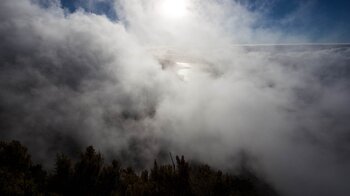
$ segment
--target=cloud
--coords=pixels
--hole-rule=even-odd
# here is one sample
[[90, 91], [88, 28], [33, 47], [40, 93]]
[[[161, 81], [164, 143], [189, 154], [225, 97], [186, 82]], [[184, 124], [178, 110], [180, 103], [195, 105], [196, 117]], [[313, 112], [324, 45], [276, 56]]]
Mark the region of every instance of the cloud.
[[[350, 108], [348, 102], [349, 92], [349, 47], [280, 46], [272, 47], [238, 47], [231, 44], [241, 43], [277, 42], [283, 40], [308, 41], [300, 36], [287, 36], [275, 30], [255, 27], [260, 13], [233, 1], [189, 1], [187, 17], [175, 19], [163, 17], [156, 11], [157, 1], [120, 0], [115, 3], [120, 21], [112, 21], [103, 16], [85, 12], [81, 10], [68, 14], [56, 3], [44, 8], [30, 1], [24, 0], [13, 1], [5, 0], [0, 9], [0, 60], [1, 64], [0, 79], [0, 138], [5, 139], [19, 139], [29, 146], [38, 160], [47, 160], [52, 152], [63, 151], [71, 154], [73, 149], [92, 144], [111, 157], [121, 155], [127, 164], [148, 165], [157, 157], [168, 151], [176, 153], [226, 169], [234, 169], [237, 155], [243, 150], [256, 158], [251, 164], [285, 195], [346, 195], [349, 191], [347, 184], [349, 177], [349, 122]], [[187, 82], [180, 79], [172, 69], [163, 69], [181, 60], [191, 61], [191, 71]], [[168, 65], [161, 62], [162, 57], [169, 61]]]

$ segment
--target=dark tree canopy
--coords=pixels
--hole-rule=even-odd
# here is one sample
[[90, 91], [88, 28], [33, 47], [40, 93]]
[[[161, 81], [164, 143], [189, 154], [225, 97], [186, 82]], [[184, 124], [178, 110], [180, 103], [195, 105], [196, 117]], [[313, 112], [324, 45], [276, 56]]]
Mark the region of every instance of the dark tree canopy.
[[191, 164], [185, 160], [184, 156], [180, 157], [176, 156], [176, 168], [172, 165], [158, 165], [157, 161], [154, 161], [154, 165], [150, 172], [146, 169], [139, 172], [130, 167], [122, 168], [120, 162], [114, 160], [109, 164], [104, 163], [102, 155], [91, 146], [87, 147], [78, 160], [74, 162], [70, 158], [63, 154], [57, 154], [54, 170], [46, 172], [41, 165], [33, 163], [26, 147], [22, 146], [18, 141], [12, 141], [10, 142], [0, 142], [0, 195], [105, 195], [107, 196], [116, 195], [207, 195], [270, 196], [278, 195], [274, 189], [247, 169], [243, 169], [239, 174], [233, 174], [225, 173], [213, 169], [209, 166], [204, 164]]

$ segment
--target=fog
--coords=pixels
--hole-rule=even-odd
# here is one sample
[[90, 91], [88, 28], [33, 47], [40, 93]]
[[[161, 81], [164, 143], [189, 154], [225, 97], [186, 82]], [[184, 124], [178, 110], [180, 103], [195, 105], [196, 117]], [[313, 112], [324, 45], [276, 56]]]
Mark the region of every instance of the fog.
[[[103, 15], [97, 15], [80, 9], [72, 13], [61, 7], [59, 1], [2, 0], [0, 8], [0, 112], [0, 139], [18, 139], [28, 146], [35, 159], [45, 162], [53, 158], [51, 153], [60, 151], [71, 153], [88, 145], [93, 145], [110, 158], [120, 157], [128, 164], [139, 166], [150, 166], [155, 158], [160, 159], [169, 152], [183, 154], [190, 159], [207, 163], [215, 167], [231, 170], [237, 166], [240, 153], [245, 152], [251, 157], [249, 164], [283, 195], [348, 195], [350, 191], [348, 184], [350, 173], [350, 147], [349, 143], [350, 91], [350, 47], [346, 45], [312, 46], [308, 45], [274, 46], [263, 47], [255, 46], [246, 47], [240, 44], [277, 43], [308, 43], [308, 38], [302, 35], [287, 35], [283, 32], [257, 26], [261, 17], [260, 10], [252, 11], [244, 4], [226, 0], [182, 1], [174, 13], [166, 11], [167, 6], [158, 1], [118, 0], [113, 4], [119, 20], [112, 20]], [[177, 63], [187, 63], [189, 67], [185, 80], [176, 70]]]

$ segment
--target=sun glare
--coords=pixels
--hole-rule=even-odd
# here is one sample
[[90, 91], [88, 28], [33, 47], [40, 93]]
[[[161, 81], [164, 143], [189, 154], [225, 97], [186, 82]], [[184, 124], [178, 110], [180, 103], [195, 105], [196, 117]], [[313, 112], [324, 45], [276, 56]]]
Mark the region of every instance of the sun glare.
[[179, 18], [184, 17], [187, 13], [187, 4], [188, 0], [162, 0], [160, 6], [160, 11], [163, 16], [170, 18]]
[[189, 77], [191, 69], [191, 64], [182, 62], [176, 62], [176, 67], [177, 65], [176, 69], [177, 69], [176, 73], [182, 80], [187, 82], [188, 80], [189, 82]]

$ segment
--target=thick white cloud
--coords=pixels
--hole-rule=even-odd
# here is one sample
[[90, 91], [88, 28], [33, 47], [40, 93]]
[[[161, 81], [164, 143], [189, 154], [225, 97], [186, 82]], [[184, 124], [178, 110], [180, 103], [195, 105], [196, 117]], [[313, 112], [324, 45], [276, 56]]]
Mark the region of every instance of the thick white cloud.
[[[155, 11], [158, 1], [116, 1], [119, 22], [113, 22], [105, 17], [79, 11], [71, 14], [64, 13], [57, 3], [45, 9], [26, 0], [4, 0], [0, 9], [0, 35], [3, 40], [0, 44], [0, 105], [1, 139], [20, 139], [36, 152], [37, 159], [45, 159], [51, 151], [64, 150], [69, 152], [74, 145], [81, 146], [92, 144], [111, 156], [122, 156], [130, 164], [148, 165], [155, 158], [168, 151], [228, 169], [235, 168], [237, 157], [243, 150], [254, 158], [251, 164], [285, 195], [346, 195], [350, 191], [347, 185], [349, 178], [349, 125], [350, 107], [348, 103], [349, 93], [349, 49], [345, 47], [234, 47], [233, 43], [250, 43], [287, 41], [306, 41], [301, 37], [288, 37], [279, 32], [254, 27], [260, 13], [249, 12], [244, 6], [230, 1], [189, 1], [186, 16], [168, 18]], [[153, 51], [175, 50], [175, 59], [194, 61], [189, 80], [185, 82], [169, 69], [164, 69]]]

